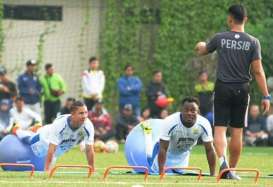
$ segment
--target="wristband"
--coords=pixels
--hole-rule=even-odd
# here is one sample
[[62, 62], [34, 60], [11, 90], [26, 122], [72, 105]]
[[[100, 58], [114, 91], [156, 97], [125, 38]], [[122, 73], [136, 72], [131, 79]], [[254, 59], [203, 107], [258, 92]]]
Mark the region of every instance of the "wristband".
[[270, 100], [272, 100], [272, 96], [270, 95], [266, 96], [262, 96], [264, 97], [261, 99], [266, 100], [272, 101]]

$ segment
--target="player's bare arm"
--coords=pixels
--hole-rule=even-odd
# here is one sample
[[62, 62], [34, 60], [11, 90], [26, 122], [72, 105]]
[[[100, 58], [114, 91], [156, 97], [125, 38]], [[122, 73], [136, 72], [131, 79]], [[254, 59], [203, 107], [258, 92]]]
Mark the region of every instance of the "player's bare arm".
[[210, 170], [210, 175], [213, 176], [215, 175], [216, 159], [216, 155], [215, 150], [213, 144], [213, 142], [205, 142], [203, 143], [205, 148], [207, 157], [208, 163]]
[[[267, 88], [266, 79], [264, 71], [261, 60], [257, 59], [259, 60], [254, 60], [251, 64], [251, 69], [254, 76], [256, 80], [261, 92], [262, 92], [263, 96], [269, 96], [268, 90]], [[262, 108], [265, 113], [269, 111], [270, 105], [270, 100], [268, 99], [263, 99], [261, 105], [262, 103]]]
[[158, 157], [159, 173], [160, 174], [162, 174], [164, 171], [164, 167], [166, 160], [166, 156], [169, 144], [169, 141], [161, 140], [160, 141], [160, 148]]
[[92, 167], [92, 168], [94, 172], [94, 150], [93, 145], [86, 145], [86, 156], [88, 163], [88, 165]]
[[45, 171], [49, 171], [51, 169], [50, 166], [52, 162], [54, 154], [56, 150], [56, 148], [57, 146], [51, 143], [50, 142], [47, 155], [45, 165]]
[[195, 47], [195, 49], [196, 53], [200, 56], [208, 54], [208, 52], [207, 47], [205, 42], [198, 42]]

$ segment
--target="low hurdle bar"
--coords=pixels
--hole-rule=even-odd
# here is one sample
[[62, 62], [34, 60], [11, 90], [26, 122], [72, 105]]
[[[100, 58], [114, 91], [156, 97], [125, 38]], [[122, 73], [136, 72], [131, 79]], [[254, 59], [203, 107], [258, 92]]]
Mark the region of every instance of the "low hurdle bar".
[[111, 170], [116, 169], [120, 170], [131, 169], [143, 169], [144, 171], [144, 180], [146, 183], [149, 172], [148, 168], [144, 166], [111, 166], [107, 168], [106, 169], [104, 173], [103, 180], [105, 181], [110, 171]]
[[93, 171], [93, 168], [91, 166], [87, 165], [57, 165], [52, 169], [51, 170], [49, 176], [49, 178], [52, 178], [54, 174], [58, 168], [87, 168], [88, 170], [88, 177], [87, 175], [88, 179], [91, 175]]
[[160, 180], [161, 182], [164, 178], [166, 174], [166, 171], [172, 169], [180, 169], [185, 170], [198, 171], [197, 180], [199, 181], [201, 179], [202, 173], [202, 169], [197, 167], [169, 167], [167, 166], [166, 168], [165, 166], [162, 174], [160, 174]]
[[9, 166], [24, 167], [30, 167], [31, 169], [30, 176], [28, 177], [32, 177], [34, 175], [35, 167], [33, 164], [29, 164], [17, 163], [0, 163], [0, 166]]

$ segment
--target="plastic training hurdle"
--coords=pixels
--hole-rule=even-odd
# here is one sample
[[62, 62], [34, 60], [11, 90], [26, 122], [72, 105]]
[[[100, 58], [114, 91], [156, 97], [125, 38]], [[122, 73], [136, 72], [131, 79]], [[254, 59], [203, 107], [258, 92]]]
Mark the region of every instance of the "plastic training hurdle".
[[243, 172], [252, 172], [256, 173], [254, 180], [255, 183], [257, 183], [260, 176], [260, 173], [258, 169], [246, 168], [229, 168], [222, 170], [219, 174], [216, 179], [217, 179], [217, 182], [220, 182], [222, 175], [226, 172], [230, 171]]
[[87, 165], [57, 165], [53, 168], [52, 168], [49, 174], [49, 178], [52, 178], [58, 168], [86, 168], [88, 169], [88, 173], [87, 177], [90, 178], [91, 174], [92, 176], [93, 168], [91, 166]]
[[0, 163], [0, 166], [7, 166], [22, 167], [30, 167], [31, 169], [29, 177], [32, 177], [34, 174], [35, 170], [35, 166], [33, 164], [29, 164], [17, 163]]
[[194, 171], [198, 171], [197, 180], [199, 181], [201, 179], [202, 173], [202, 169], [197, 167], [164, 167], [164, 171], [160, 176], [160, 180], [162, 181], [166, 175], [166, 171], [176, 169], [187, 170]]
[[[111, 170], [129, 170], [127, 169], [134, 170], [143, 170], [144, 180], [146, 183], [148, 179], [149, 172], [148, 168], [144, 166], [130, 166], [126, 165], [122, 166], [118, 165], [120, 166], [110, 166], [104, 169], [102, 180], [106, 181], [107, 177], [110, 173]], [[59, 168], [81, 168], [79, 169], [86, 168], [87, 170], [87, 176], [89, 179], [94, 171], [94, 170], [91, 166], [87, 165], [55, 165], [57, 166], [53, 167], [49, 173], [48, 177], [49, 179], [53, 177]], [[260, 176], [260, 172], [258, 169], [246, 168], [227, 168], [220, 172], [218, 176], [216, 178], [216, 182], [220, 182], [221, 178], [224, 173], [228, 171], [245, 172], [252, 172], [256, 174], [254, 178], [254, 182], [257, 183]], [[165, 177], [166, 179], [166, 171], [170, 170], [171, 169], [180, 169], [184, 170], [197, 171], [197, 180], [200, 181], [202, 176], [202, 169], [197, 167], [164, 167], [164, 173], [160, 175], [159, 180], [162, 181]], [[0, 163], [0, 166], [6, 166], [23, 167], [27, 167], [31, 168], [30, 174], [29, 176], [31, 179], [34, 175], [35, 171], [35, 166], [32, 164], [11, 163]]]

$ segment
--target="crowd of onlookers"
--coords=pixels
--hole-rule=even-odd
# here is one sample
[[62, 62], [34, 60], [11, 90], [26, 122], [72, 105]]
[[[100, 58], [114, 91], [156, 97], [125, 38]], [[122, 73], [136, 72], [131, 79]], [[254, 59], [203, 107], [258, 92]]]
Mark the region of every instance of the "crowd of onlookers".
[[[268, 145], [273, 146], [273, 110], [266, 116], [261, 114], [259, 105], [255, 104], [250, 104], [249, 111], [247, 117], [247, 124], [245, 124], [244, 133], [244, 141], [245, 145], [252, 146], [264, 146]], [[204, 71], [200, 71], [198, 78], [198, 82], [195, 86], [195, 90], [199, 98], [200, 104], [200, 113], [208, 119], [212, 125], [213, 121], [213, 99], [214, 83], [208, 80], [208, 72]]]
[[[120, 142], [123, 142], [131, 129], [140, 122], [152, 118], [158, 118], [165, 119], [169, 114], [169, 98], [170, 94], [164, 83], [162, 72], [158, 70], [154, 71], [148, 84], [144, 85], [139, 77], [135, 74], [133, 66], [129, 64], [124, 67], [124, 73], [117, 81], [117, 88], [119, 95], [119, 111], [114, 119], [107, 110], [104, 105], [103, 94], [106, 82], [104, 72], [100, 68], [100, 61], [95, 57], [90, 57], [88, 64], [88, 68], [82, 72], [81, 78], [82, 94], [82, 98], [88, 109], [88, 116], [94, 125], [95, 129], [95, 138], [105, 141], [114, 138]], [[66, 98], [62, 106], [63, 95], [67, 92], [66, 84], [61, 76], [55, 72], [53, 65], [49, 63], [44, 66], [44, 73], [40, 76], [36, 75], [37, 65], [35, 60], [28, 60], [26, 63], [26, 70], [16, 78], [16, 82], [11, 81], [7, 75], [6, 67], [0, 66], [0, 138], [8, 134], [12, 126], [17, 125], [24, 129], [34, 128], [43, 124], [50, 124], [58, 115], [70, 113], [70, 108], [75, 99], [71, 97]], [[250, 106], [248, 118], [248, 123], [245, 129], [245, 145], [273, 145], [273, 113], [266, 117], [260, 114], [259, 106], [254, 104]], [[195, 92], [199, 99], [200, 103], [200, 113], [213, 123], [213, 97], [214, 83], [209, 81], [207, 71], [201, 71], [198, 76], [198, 80], [194, 87]], [[141, 106], [141, 96], [145, 93], [147, 100], [147, 104], [145, 107]]]
[[[90, 57], [88, 64], [88, 68], [82, 72], [81, 78], [82, 94], [82, 98], [88, 109], [88, 117], [93, 122], [95, 129], [95, 138], [100, 139], [105, 141], [109, 139], [114, 138], [119, 141], [123, 142], [131, 129], [141, 121], [151, 118], [164, 118], [169, 115], [167, 107], [169, 103], [166, 103], [167, 96], [166, 89], [162, 80], [162, 72], [158, 71], [154, 72], [153, 77], [146, 89], [148, 104], [145, 108], [141, 108], [140, 101], [141, 94], [145, 88], [139, 77], [135, 75], [133, 66], [129, 64], [125, 66], [123, 75], [117, 81], [117, 87], [119, 95], [119, 110], [114, 120], [103, 104], [103, 94], [105, 86], [105, 77], [104, 73], [100, 68], [100, 61], [95, 57]], [[26, 63], [26, 68], [23, 73], [18, 76], [14, 82], [9, 79], [6, 68], [3, 66], [0, 67], [0, 130], [1, 138], [8, 134], [10, 130], [14, 125], [18, 125], [23, 129], [27, 129], [44, 124], [50, 124], [58, 115], [70, 113], [70, 108], [72, 104], [76, 99], [71, 97], [63, 98], [63, 96], [67, 91], [66, 84], [61, 76], [55, 72], [53, 64], [47, 63], [44, 67], [44, 73], [40, 76], [36, 75], [37, 69], [37, 64], [35, 60], [28, 60]], [[65, 99], [64, 103], [60, 102]]]

